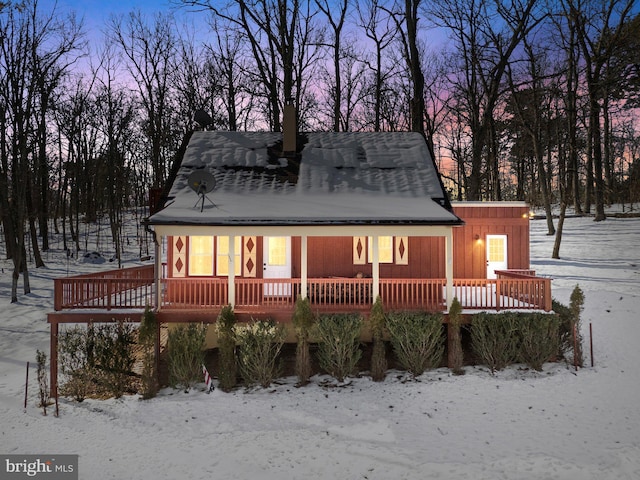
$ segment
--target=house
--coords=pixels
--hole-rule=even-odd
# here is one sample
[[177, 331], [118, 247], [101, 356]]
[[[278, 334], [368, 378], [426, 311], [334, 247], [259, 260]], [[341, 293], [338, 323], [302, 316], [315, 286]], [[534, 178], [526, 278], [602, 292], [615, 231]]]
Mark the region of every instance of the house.
[[97, 321], [153, 306], [162, 322], [214, 321], [221, 307], [231, 305], [240, 319], [265, 316], [288, 322], [297, 297], [308, 298], [316, 312], [368, 311], [378, 295], [387, 309], [417, 309], [446, 312], [456, 296], [466, 310], [551, 309], [550, 279], [536, 277], [529, 267], [529, 209], [523, 202], [450, 202], [424, 138], [420, 134], [404, 132], [313, 133], [299, 134], [294, 133], [194, 131], [147, 226], [154, 234], [156, 246], [155, 265], [55, 280], [55, 312], [48, 317], [51, 323], [74, 322], [89, 314]]
[[378, 295], [387, 309], [420, 309], [446, 312], [455, 296], [469, 309], [538, 308], [550, 310], [550, 287], [548, 279], [539, 279], [529, 269], [529, 210], [525, 203], [450, 203], [426, 142], [420, 134], [405, 132], [327, 132], [300, 134], [285, 130], [284, 134], [268, 132], [194, 132], [157, 211], [147, 221], [157, 238], [156, 272], [161, 272], [154, 302], [163, 321], [189, 321], [199, 314], [209, 315], [229, 303], [241, 317], [267, 316], [283, 321], [290, 319], [296, 297], [308, 297], [315, 311], [368, 311]]
[[[267, 317], [283, 322], [290, 321], [297, 297], [308, 298], [315, 312], [368, 312], [378, 295], [387, 310], [426, 310], [446, 313], [455, 297], [461, 302], [465, 313], [484, 310], [551, 310], [551, 279], [538, 277], [529, 268], [529, 209], [523, 202], [472, 202], [450, 203], [429, 149], [421, 134], [404, 132], [313, 133], [301, 134], [286, 128], [284, 133], [193, 131], [146, 226], [153, 233], [156, 245], [155, 264], [54, 280], [55, 311], [47, 316], [51, 327], [51, 352], [57, 352], [58, 324], [127, 320], [139, 321], [146, 306], [154, 308], [160, 323], [214, 322], [223, 306], [232, 305], [239, 321]], [[51, 355], [52, 386], [57, 383], [57, 357]]]

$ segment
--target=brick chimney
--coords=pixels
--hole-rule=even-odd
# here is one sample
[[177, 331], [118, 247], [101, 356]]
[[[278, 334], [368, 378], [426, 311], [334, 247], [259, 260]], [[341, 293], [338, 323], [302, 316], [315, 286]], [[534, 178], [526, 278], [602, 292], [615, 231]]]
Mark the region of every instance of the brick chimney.
[[289, 101], [284, 104], [283, 119], [283, 155], [292, 155], [296, 153], [297, 147], [296, 143], [297, 131], [297, 126], [296, 111], [294, 105]]

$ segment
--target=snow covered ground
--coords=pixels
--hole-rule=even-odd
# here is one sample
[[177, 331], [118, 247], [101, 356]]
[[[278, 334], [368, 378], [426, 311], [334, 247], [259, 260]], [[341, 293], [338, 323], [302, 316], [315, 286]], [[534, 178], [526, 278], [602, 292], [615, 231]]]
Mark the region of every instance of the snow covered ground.
[[23, 410], [25, 364], [35, 360], [36, 349], [48, 350], [49, 333], [45, 314], [53, 309], [52, 278], [72, 272], [111, 267], [80, 264], [55, 251], [48, 254], [46, 269], [32, 270], [32, 294], [20, 297], [19, 304], [9, 304], [11, 265], [2, 259], [0, 278], [0, 454], [79, 454], [80, 479], [378, 479], [383, 480], [416, 479], [640, 479], [640, 219], [613, 219], [597, 224], [586, 218], [571, 218], [566, 221], [561, 260], [550, 260], [553, 238], [545, 235], [545, 221], [532, 221], [532, 267], [543, 275], [554, 276], [553, 296], [567, 305], [572, 288], [578, 283], [587, 295], [583, 318], [587, 340], [589, 323], [593, 324], [595, 365], [576, 372], [562, 364], [546, 365], [542, 374], [512, 367], [493, 376], [483, 367], [468, 368], [465, 376], [452, 376], [446, 368], [426, 373], [416, 382], [402, 383], [399, 372], [391, 372], [383, 384], [360, 377], [344, 388], [325, 388], [318, 377], [307, 387], [295, 389], [293, 377], [268, 390], [205, 393], [196, 389], [187, 394], [167, 389], [148, 402], [132, 396], [118, 400], [74, 402], [61, 400], [60, 417], [44, 416], [36, 406], [36, 383], [31, 381], [28, 408]]

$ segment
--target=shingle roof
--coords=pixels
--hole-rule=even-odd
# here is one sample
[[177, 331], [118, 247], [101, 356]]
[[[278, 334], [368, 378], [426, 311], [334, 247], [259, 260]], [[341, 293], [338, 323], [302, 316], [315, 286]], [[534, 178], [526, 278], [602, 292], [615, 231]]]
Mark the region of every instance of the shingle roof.
[[[461, 223], [453, 213], [425, 141], [421, 134], [404, 132], [366, 133], [310, 133], [299, 136], [298, 155], [284, 158], [281, 153], [282, 134], [267, 132], [215, 132], [199, 131], [192, 135], [164, 208], [150, 218], [150, 224], [238, 225], [267, 224], [314, 224], [411, 223], [447, 225]], [[215, 177], [217, 187], [207, 195], [213, 204], [205, 202], [203, 212], [198, 205], [198, 196], [188, 185], [189, 175], [195, 171], [207, 171]]]

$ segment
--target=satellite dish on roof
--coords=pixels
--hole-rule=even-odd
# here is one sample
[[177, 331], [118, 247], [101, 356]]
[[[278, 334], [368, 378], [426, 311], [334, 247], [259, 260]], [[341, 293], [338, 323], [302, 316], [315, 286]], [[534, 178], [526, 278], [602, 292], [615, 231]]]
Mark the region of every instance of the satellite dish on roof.
[[215, 177], [209, 172], [202, 170], [195, 170], [188, 176], [188, 184], [191, 189], [198, 194], [199, 198], [194, 207], [196, 207], [200, 202], [200, 211], [203, 211], [205, 198], [215, 207], [217, 206], [207, 197], [207, 193], [208, 193], [215, 189], [216, 183]]
[[196, 110], [194, 114], [194, 121], [199, 124], [199, 125], [202, 129], [206, 129], [208, 126], [213, 124], [213, 120], [209, 114], [206, 111], [202, 110]]

